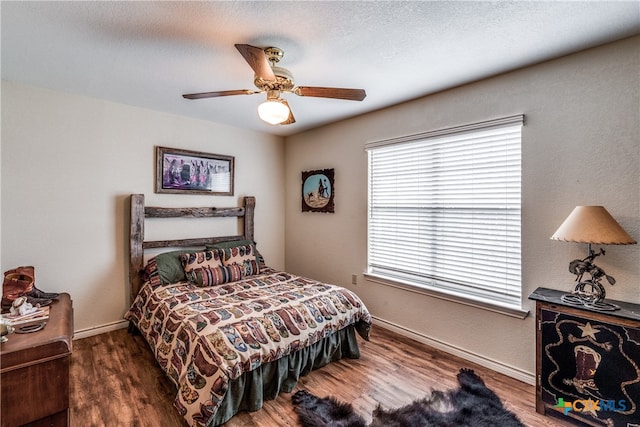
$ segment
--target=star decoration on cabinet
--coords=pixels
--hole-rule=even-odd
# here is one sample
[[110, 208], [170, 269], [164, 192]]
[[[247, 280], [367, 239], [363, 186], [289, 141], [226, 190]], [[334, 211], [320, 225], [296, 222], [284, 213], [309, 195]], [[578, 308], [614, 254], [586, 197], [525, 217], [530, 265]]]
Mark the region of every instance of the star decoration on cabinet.
[[582, 338], [589, 337], [590, 337], [595, 341], [596, 339], [595, 334], [600, 332], [600, 330], [592, 327], [590, 323], [591, 322], [587, 322], [585, 326], [578, 326], [578, 328], [582, 330]]

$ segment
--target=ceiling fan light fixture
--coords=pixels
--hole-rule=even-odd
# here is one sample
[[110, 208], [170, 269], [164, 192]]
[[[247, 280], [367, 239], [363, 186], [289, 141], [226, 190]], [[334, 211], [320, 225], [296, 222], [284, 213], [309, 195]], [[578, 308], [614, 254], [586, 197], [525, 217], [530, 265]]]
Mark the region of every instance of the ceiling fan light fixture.
[[266, 122], [272, 124], [279, 124], [287, 120], [289, 116], [290, 112], [289, 108], [278, 98], [276, 99], [269, 99], [258, 106], [258, 114], [261, 119]]

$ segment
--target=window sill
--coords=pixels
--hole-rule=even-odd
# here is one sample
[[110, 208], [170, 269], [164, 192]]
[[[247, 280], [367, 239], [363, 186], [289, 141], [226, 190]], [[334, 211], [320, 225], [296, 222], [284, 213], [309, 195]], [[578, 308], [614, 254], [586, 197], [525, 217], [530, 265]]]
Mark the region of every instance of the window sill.
[[450, 293], [440, 290], [430, 288], [422, 287], [376, 275], [369, 273], [362, 273], [367, 280], [377, 283], [432, 297], [473, 307], [520, 319], [526, 318], [530, 311], [521, 309], [500, 305], [490, 301], [477, 300], [467, 297]]

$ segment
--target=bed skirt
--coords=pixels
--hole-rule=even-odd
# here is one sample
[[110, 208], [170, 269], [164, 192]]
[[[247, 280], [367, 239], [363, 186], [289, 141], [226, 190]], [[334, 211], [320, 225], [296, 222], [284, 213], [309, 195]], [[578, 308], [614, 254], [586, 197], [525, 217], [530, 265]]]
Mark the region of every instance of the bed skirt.
[[359, 349], [354, 325], [350, 325], [339, 331], [310, 346], [275, 361], [262, 365], [255, 369], [244, 374], [237, 379], [230, 381], [228, 390], [217, 411], [207, 422], [206, 427], [217, 426], [226, 422], [239, 412], [244, 411], [256, 411], [262, 408], [264, 401], [275, 399], [281, 392], [290, 393], [296, 385], [300, 377], [305, 376], [313, 370], [343, 358], [350, 358], [355, 359], [360, 357]]

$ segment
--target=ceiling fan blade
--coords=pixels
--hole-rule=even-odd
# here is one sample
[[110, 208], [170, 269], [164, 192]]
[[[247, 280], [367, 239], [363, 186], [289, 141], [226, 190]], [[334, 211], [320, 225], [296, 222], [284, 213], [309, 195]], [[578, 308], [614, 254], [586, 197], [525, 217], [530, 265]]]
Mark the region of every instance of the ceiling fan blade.
[[253, 70], [257, 76], [266, 81], [272, 81], [277, 79], [268, 61], [263, 49], [245, 44], [235, 44], [235, 46]]
[[247, 95], [256, 94], [262, 92], [245, 89], [241, 90], [234, 90], [220, 91], [199, 93], [187, 94], [182, 94], [183, 98], [190, 99], [198, 99], [218, 97], [236, 95]]
[[296, 95], [303, 96], [330, 98], [349, 100], [358, 101], [362, 101], [366, 96], [365, 90], [361, 89], [336, 88], [320, 87], [312, 87], [298, 86], [293, 91]]
[[292, 124], [296, 122], [295, 118], [292, 112], [292, 110], [290, 106], [286, 100], [281, 98], [281, 102], [285, 104], [289, 109], [289, 116], [285, 121], [280, 123], [282, 125]]

